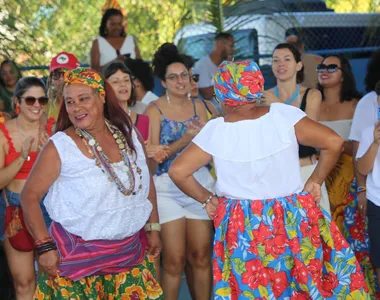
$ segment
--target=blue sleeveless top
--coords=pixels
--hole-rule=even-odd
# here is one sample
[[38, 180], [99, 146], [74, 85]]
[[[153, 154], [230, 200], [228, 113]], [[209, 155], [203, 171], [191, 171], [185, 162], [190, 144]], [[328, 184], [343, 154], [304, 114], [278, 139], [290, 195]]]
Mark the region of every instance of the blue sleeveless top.
[[[162, 117], [161, 125], [160, 130], [160, 140], [159, 138], [160, 145], [167, 145], [171, 144], [179, 139], [184, 136], [187, 130], [187, 125], [191, 123], [194, 120], [199, 120], [199, 117], [196, 112], [196, 107], [194, 99], [192, 99], [194, 110], [194, 116], [188, 120], [182, 121], [177, 121], [166, 118], [156, 103], [152, 101], [152, 103], [159, 111]], [[169, 168], [171, 164], [174, 160], [181, 152], [181, 150], [170, 157], [165, 161], [163, 163], [159, 164], [155, 174], [158, 176], [168, 172]]]

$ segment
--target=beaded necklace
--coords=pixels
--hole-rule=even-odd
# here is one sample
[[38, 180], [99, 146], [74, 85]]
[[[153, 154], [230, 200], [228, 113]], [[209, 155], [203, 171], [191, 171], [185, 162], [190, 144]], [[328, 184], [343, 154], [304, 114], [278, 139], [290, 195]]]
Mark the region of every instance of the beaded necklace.
[[125, 147], [127, 144], [124, 136], [117, 127], [113, 125], [106, 119], [106, 125], [118, 145], [119, 151], [123, 164], [121, 168], [127, 175], [129, 179], [129, 188], [125, 187], [116, 173], [114, 168], [119, 168], [119, 163], [111, 163], [107, 156], [104, 153], [102, 148], [92, 135], [83, 129], [76, 128], [75, 132], [81, 139], [84, 143], [89, 153], [95, 161], [96, 165], [101, 169], [103, 173], [107, 175], [110, 182], [114, 182], [117, 186], [120, 192], [127, 196], [132, 195], [136, 195], [136, 193], [142, 189], [142, 185], [138, 185], [138, 191], [135, 191], [135, 186], [136, 182], [134, 169], [139, 176], [141, 183], [142, 175], [142, 170], [137, 166], [135, 162], [131, 163], [130, 157], [132, 158], [133, 153], [131, 149]]

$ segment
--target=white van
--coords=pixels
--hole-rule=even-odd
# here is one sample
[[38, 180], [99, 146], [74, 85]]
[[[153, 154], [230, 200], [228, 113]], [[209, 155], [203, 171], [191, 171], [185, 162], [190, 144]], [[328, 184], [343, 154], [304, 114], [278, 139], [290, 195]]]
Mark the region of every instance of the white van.
[[[287, 12], [289, 13], [256, 14], [228, 17], [225, 22], [225, 31], [231, 32], [235, 38], [235, 59], [256, 59], [261, 66], [270, 64], [270, 55], [277, 44], [283, 42], [288, 35], [295, 34], [302, 37], [307, 52], [323, 54], [362, 51], [370, 52], [380, 48], [380, 13], [355, 13], [345, 14], [330, 12]], [[185, 26], [177, 32], [174, 41], [181, 51], [197, 59], [211, 52], [216, 29], [213, 25], [204, 22]]]

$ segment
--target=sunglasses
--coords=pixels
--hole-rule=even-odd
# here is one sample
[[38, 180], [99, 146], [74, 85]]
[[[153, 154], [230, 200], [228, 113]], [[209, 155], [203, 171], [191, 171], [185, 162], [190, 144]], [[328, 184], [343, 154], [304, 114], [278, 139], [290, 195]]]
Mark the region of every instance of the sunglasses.
[[24, 99], [25, 103], [29, 106], [33, 106], [34, 105], [36, 101], [38, 101], [40, 105], [45, 106], [43, 105], [47, 105], [49, 98], [47, 97], [43, 97], [37, 98], [30, 96], [26, 97], [20, 97], [20, 99]]
[[192, 80], [197, 83], [199, 81], [200, 75], [198, 74], [193, 74], [191, 77]]
[[63, 78], [64, 72], [52, 72], [50, 75], [50, 76], [53, 80], [57, 80], [61, 78], [62, 76]]
[[335, 64], [331, 64], [327, 65], [323, 64], [318, 64], [316, 68], [316, 71], [319, 73], [323, 73], [326, 69], [328, 73], [333, 73], [337, 71], [339, 68], [340, 70], [342, 69]]

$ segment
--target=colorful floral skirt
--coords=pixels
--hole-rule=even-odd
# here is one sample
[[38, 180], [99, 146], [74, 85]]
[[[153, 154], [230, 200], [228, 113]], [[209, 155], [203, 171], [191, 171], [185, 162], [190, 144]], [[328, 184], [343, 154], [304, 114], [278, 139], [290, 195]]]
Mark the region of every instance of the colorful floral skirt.
[[368, 224], [366, 219], [361, 216], [358, 207], [358, 198], [356, 192], [357, 185], [354, 179], [347, 195], [348, 203], [344, 209], [344, 220], [342, 232], [347, 241], [354, 252], [364, 274], [367, 285], [372, 299], [380, 299], [380, 288], [377, 283], [376, 272], [370, 260], [370, 253], [369, 255], [370, 245], [368, 231]]
[[335, 224], [327, 213], [316, 206], [312, 197], [306, 193], [280, 198], [264, 200], [238, 200], [222, 198], [219, 203], [214, 222], [215, 227], [214, 254], [213, 266], [215, 299], [350, 299], [370, 299], [367, 293], [367, 289], [362, 272], [353, 252]]
[[60, 299], [76, 299], [80, 300], [85, 299], [101, 300], [122, 299], [130, 300], [151, 299], [163, 299], [163, 292], [155, 277], [154, 258], [146, 258], [141, 265], [131, 268], [129, 271], [117, 274], [105, 275], [96, 276], [96, 275], [85, 277], [77, 281], [73, 281], [66, 277], [57, 277], [52, 279], [44, 273], [40, 276], [34, 296], [35, 300]]

